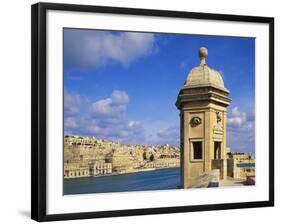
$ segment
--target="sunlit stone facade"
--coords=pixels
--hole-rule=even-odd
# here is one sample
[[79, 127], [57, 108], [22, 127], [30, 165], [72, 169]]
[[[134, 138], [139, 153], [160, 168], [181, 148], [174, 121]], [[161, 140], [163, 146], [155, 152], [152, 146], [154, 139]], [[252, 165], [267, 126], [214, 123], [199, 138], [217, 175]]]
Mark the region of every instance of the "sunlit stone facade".
[[180, 91], [176, 102], [176, 106], [180, 110], [181, 156], [181, 187], [186, 188], [190, 187], [194, 181], [201, 175], [205, 173], [210, 172], [215, 169], [219, 169], [220, 179], [225, 179], [227, 175], [226, 146], [226, 135], [227, 107], [231, 101], [229, 97], [229, 91], [225, 88], [223, 80], [220, 73], [209, 67], [206, 63], [206, 59], [208, 52], [206, 48], [200, 48], [199, 53], [200, 61], [200, 65], [192, 69], [189, 73], [186, 81]]
[[180, 153], [179, 148], [167, 145], [152, 146], [138, 145], [127, 145], [102, 139], [98, 139], [93, 137], [65, 136], [64, 139], [64, 178], [70, 178], [104, 176], [114, 174], [120, 174], [134, 172], [140, 172], [144, 170], [174, 167], [180, 167]]

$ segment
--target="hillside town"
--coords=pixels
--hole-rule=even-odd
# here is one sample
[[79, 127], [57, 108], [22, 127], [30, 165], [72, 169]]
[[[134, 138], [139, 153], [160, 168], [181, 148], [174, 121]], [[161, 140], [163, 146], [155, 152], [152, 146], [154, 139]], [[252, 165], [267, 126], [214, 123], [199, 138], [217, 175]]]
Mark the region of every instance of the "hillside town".
[[64, 138], [64, 178], [72, 178], [96, 176], [114, 175], [121, 174], [152, 170], [156, 169], [176, 167], [180, 167], [180, 152], [179, 148], [167, 145], [157, 146], [133, 145], [127, 145], [113, 142], [103, 139], [98, 139], [94, 137], [66, 136]]

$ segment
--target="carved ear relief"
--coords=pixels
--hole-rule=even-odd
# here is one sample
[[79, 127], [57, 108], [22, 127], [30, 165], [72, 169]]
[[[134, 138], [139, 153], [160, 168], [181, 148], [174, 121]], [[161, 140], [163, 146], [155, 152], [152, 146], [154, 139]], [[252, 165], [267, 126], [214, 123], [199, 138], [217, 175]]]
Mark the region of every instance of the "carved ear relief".
[[191, 117], [190, 124], [192, 127], [195, 127], [201, 124], [202, 123], [202, 119], [200, 117], [196, 116], [192, 118]]

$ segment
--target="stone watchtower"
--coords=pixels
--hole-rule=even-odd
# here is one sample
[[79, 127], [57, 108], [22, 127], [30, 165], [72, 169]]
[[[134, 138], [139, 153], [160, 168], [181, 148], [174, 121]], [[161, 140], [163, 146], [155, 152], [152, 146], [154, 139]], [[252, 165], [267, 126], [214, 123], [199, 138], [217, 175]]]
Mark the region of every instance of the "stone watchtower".
[[207, 66], [206, 59], [208, 52], [206, 48], [203, 47], [199, 49], [199, 56], [201, 61], [199, 66], [192, 69], [189, 73], [185, 82], [178, 95], [176, 105], [180, 112], [180, 124], [181, 162], [181, 187], [186, 188], [190, 186], [194, 180], [204, 173], [216, 169], [220, 169], [220, 178], [225, 179], [227, 174], [226, 153], [226, 133], [227, 111], [226, 107], [230, 104], [231, 100], [228, 98], [229, 92], [224, 86], [224, 82], [219, 72]]

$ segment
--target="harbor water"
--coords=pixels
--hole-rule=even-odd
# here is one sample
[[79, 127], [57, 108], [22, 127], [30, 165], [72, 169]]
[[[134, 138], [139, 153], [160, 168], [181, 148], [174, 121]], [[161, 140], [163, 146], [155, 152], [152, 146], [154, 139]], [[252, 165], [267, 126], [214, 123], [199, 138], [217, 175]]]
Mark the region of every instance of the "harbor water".
[[158, 190], [177, 189], [180, 183], [180, 168], [167, 168], [165, 169], [161, 169], [149, 171], [117, 175], [96, 177], [89, 177], [70, 179], [64, 179], [64, 195], [78, 194], [95, 193], [120, 192], [138, 191], [153, 190]]

